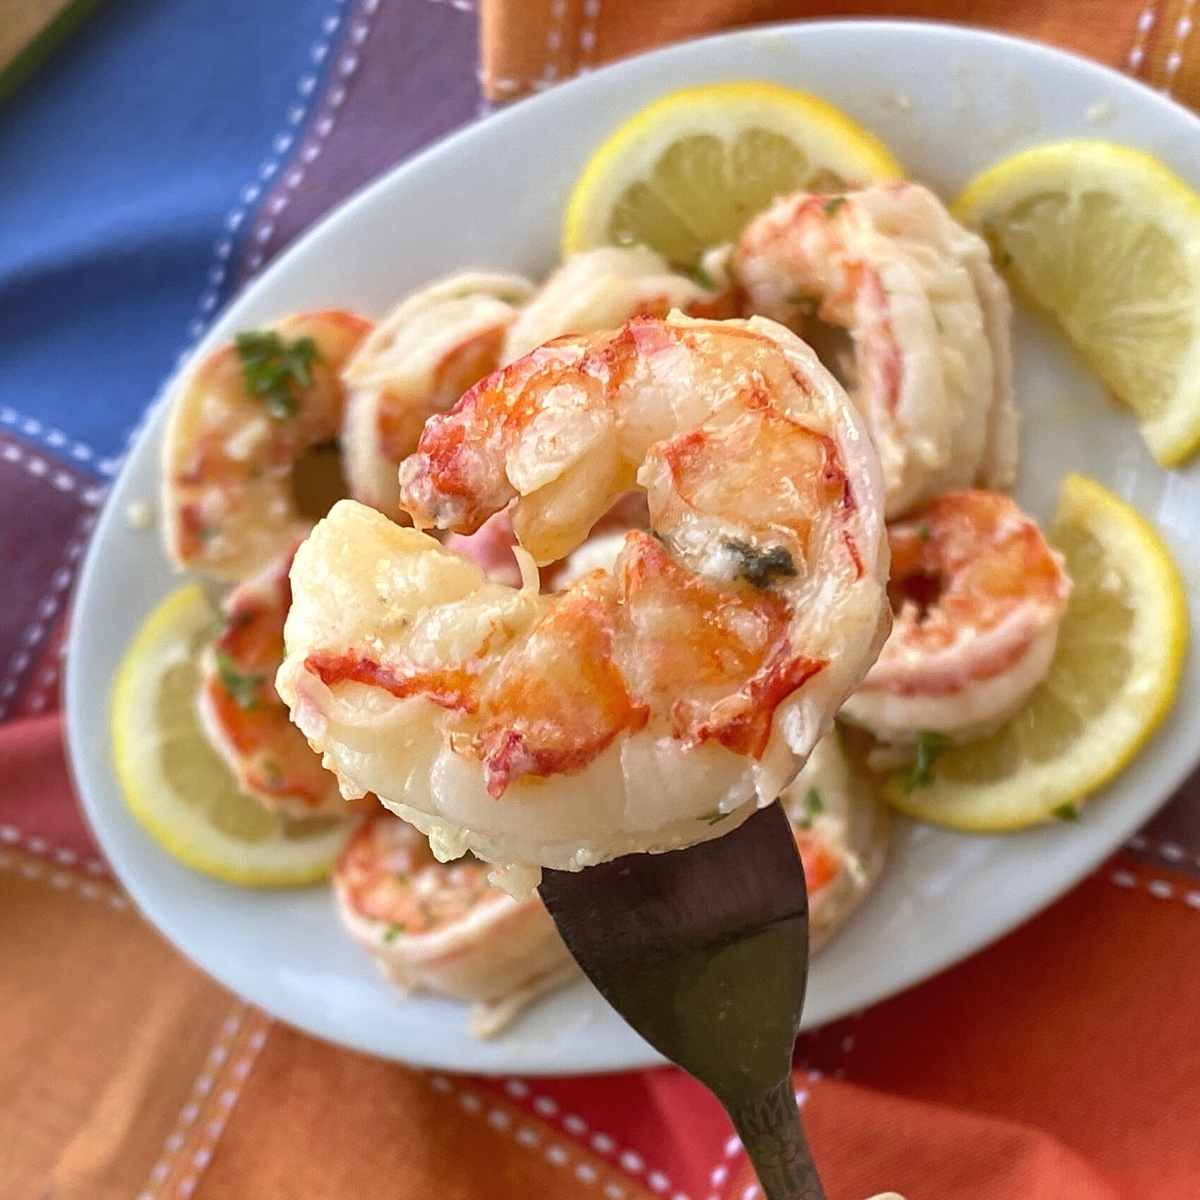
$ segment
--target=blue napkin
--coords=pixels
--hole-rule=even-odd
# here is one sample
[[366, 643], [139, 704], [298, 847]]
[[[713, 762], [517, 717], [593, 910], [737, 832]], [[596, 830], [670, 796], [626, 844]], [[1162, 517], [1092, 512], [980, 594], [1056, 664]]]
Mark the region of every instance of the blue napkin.
[[223, 255], [235, 256], [238, 231], [225, 224], [243, 189], [256, 180], [296, 99], [296, 80], [308, 69], [321, 74], [308, 55], [323, 26], [341, 11], [333, 0], [123, 0], [102, 8], [0, 108], [0, 415], [7, 426], [31, 416], [96, 450], [89, 465], [110, 474], [130, 432], [178, 358], [224, 301], [230, 286]]

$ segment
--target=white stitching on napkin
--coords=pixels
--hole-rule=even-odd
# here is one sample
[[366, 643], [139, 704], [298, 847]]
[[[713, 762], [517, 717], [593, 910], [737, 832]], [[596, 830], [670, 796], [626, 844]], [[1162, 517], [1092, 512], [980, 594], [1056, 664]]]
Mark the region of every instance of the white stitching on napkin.
[[1143, 890], [1153, 897], [1160, 900], [1179, 900], [1191, 909], [1200, 911], [1200, 888], [1191, 888], [1173, 883], [1167, 880], [1157, 878], [1143, 879], [1134, 872], [1125, 868], [1116, 868], [1108, 874], [1108, 881], [1125, 890]]
[[[57, 845], [38, 835], [24, 833], [15, 826], [6, 823], [0, 825], [0, 848], [6, 845], [18, 847], [29, 853], [48, 860], [60, 866], [76, 867], [80, 866], [78, 853], [68, 847]], [[89, 875], [98, 876], [107, 874], [109, 868], [98, 858], [93, 857], [86, 860], [82, 865], [82, 869]]]
[[[88, 901], [105, 901], [110, 908], [119, 911], [133, 911], [130, 901], [116, 884], [108, 881], [98, 884], [79, 874], [78, 870], [60, 869], [74, 865], [77, 856], [67, 848], [52, 848], [41, 838], [34, 836], [23, 836], [11, 825], [0, 825], [0, 869], [18, 874], [27, 879], [38, 881], [58, 890], [73, 892]], [[38, 856], [38, 861], [20, 860], [4, 849], [4, 845], [13, 845]]]
[[[288, 127], [299, 128], [308, 116], [318, 81], [316, 74], [307, 71], [299, 80], [297, 87], [300, 99], [289, 107], [286, 116]], [[274, 177], [282, 165], [282, 155], [290, 150], [294, 142], [294, 136], [286, 127], [272, 139], [273, 156], [269, 157], [259, 166], [259, 177], [264, 181]], [[322, 36], [310, 49], [309, 58], [316, 65], [320, 65], [330, 52], [332, 36], [337, 32], [342, 20], [341, 12], [333, 11], [322, 20]], [[260, 245], [265, 244], [274, 232], [274, 223], [268, 220], [255, 231], [254, 237]], [[254, 272], [263, 265], [264, 257], [262, 250], [256, 250], [247, 260], [247, 267]], [[260, 193], [259, 184], [251, 183], [243, 193], [243, 201], [249, 193], [251, 199], [246, 203], [252, 203]], [[271, 209], [271, 216], [278, 215], [286, 205], [287, 191], [276, 198], [283, 199], [283, 204], [274, 204]], [[238, 226], [243, 222], [246, 204], [242, 209], [231, 212], [228, 220], [236, 219]], [[285, 188], [293, 189], [301, 181], [289, 182], [289, 177], [285, 177]], [[313, 161], [318, 156], [314, 153], [304, 161]], [[307, 144], [301, 154], [308, 149]]]
[[[222, 1023], [172, 1131], [165, 1140], [162, 1150], [137, 1200], [153, 1200], [170, 1173], [172, 1160], [185, 1143], [188, 1129], [195, 1123], [221, 1069], [228, 1058], [231, 1046], [251, 1010], [245, 1002], [238, 1002]], [[246, 1054], [234, 1064], [231, 1073], [233, 1078], [220, 1094], [218, 1114], [207, 1122], [201, 1142], [192, 1152], [190, 1163], [193, 1168], [180, 1181], [174, 1195], [187, 1198], [194, 1193], [201, 1173], [207, 1168], [244, 1084], [260, 1051], [265, 1044], [269, 1027], [261, 1016], [263, 1024], [248, 1040]]]
[[[518, 1145], [531, 1151], [538, 1150], [542, 1143], [541, 1134], [531, 1126], [514, 1126], [511, 1116], [502, 1108], [487, 1108], [479, 1094], [454, 1084], [444, 1075], [427, 1075], [430, 1087], [446, 1096], [454, 1096], [463, 1110], [473, 1116], [482, 1116], [492, 1128], [501, 1133], [510, 1133]], [[582, 1183], [596, 1183], [596, 1172], [593, 1164], [574, 1161], [568, 1148], [553, 1140], [541, 1152], [547, 1163], [574, 1169], [575, 1177]], [[541, 1116], [550, 1116], [558, 1111], [558, 1103], [546, 1095], [534, 1099], [534, 1109]], [[529, 1096], [529, 1086], [519, 1079], [505, 1081], [504, 1090], [517, 1099]], [[619, 1183], [606, 1183], [602, 1191], [608, 1200], [624, 1200], [626, 1191]], [[647, 1181], [658, 1192], [665, 1192], [671, 1185], [662, 1171], [652, 1171], [658, 1183]], [[579, 1116], [571, 1118], [586, 1130], [586, 1125]], [[689, 1200], [681, 1193], [677, 1193], [673, 1200]]]
[[1128, 849], [1143, 853], [1156, 855], [1168, 863], [1176, 866], [1187, 863], [1200, 867], [1200, 849], [1186, 847], [1174, 841], [1164, 841], [1151, 844], [1145, 835], [1137, 834], [1130, 838], [1127, 844]]
[[[504, 1090], [516, 1100], [529, 1099], [536, 1113], [548, 1121], [559, 1114], [559, 1104], [547, 1095], [531, 1096], [529, 1085], [521, 1079], [511, 1078], [505, 1081]], [[638, 1155], [628, 1149], [618, 1149], [616, 1141], [609, 1134], [598, 1131], [591, 1134], [589, 1142], [594, 1151], [605, 1156], [616, 1154], [622, 1166], [634, 1173], [641, 1170], [644, 1164]], [[561, 1114], [561, 1123], [567, 1132], [578, 1139], [588, 1135], [589, 1127], [586, 1121], [576, 1113]]]
[[558, 60], [567, 8], [567, 0], [550, 0], [550, 18], [547, 29], [545, 47], [546, 61], [541, 78], [543, 84], [549, 86], [559, 80], [560, 68]]
[[1136, 26], [1134, 42], [1128, 54], [1126, 62], [1127, 69], [1134, 73], [1138, 72], [1143, 63], [1147, 38], [1155, 23], [1158, 0], [1151, 0], [1140, 14]]
[[66, 452], [74, 459], [81, 463], [93, 464], [92, 468], [110, 476], [116, 469], [116, 460], [102, 458], [96, 450], [54, 426], [47, 425], [36, 418], [19, 412], [7, 404], [0, 407], [0, 423], [16, 430], [24, 436], [36, 438], [52, 449]]
[[[10, 658], [5, 674], [0, 680], [0, 722], [4, 719], [18, 690], [22, 678], [32, 662], [35, 649], [43, 640], [69, 591], [88, 536], [96, 521], [95, 506], [103, 500], [104, 488], [88, 488], [80, 497], [92, 507], [80, 517], [75, 534], [64, 550], [62, 563], [51, 578], [51, 589], [37, 605], [34, 619], [24, 631], [18, 648]], [[30, 709], [35, 712], [41, 711], [46, 705], [45, 691], [35, 691], [29, 698]], [[4, 457], [10, 446], [5, 446], [0, 452], [0, 457]]]
[[1167, 57], [1165, 65], [1165, 84], [1161, 91], [1170, 96], [1174, 80], [1181, 64], [1186, 45], [1192, 29], [1192, 16], [1195, 0], [1185, 0], [1175, 28], [1175, 36], [1172, 49]]
[[71, 473], [54, 466], [52, 462], [12, 442], [5, 442], [0, 448], [0, 460], [20, 466], [31, 476], [47, 482], [57, 490], [67, 493], [78, 491], [84, 504], [91, 508], [97, 507], [103, 500], [105, 493], [104, 485], [82, 487]]
[[[265, 159], [256, 170], [255, 175], [238, 190], [239, 201], [220, 222], [222, 231], [213, 245], [214, 260], [206, 269], [205, 277], [207, 284], [197, 303], [196, 310], [186, 328], [186, 340], [178, 354], [175, 366], [160, 383], [155, 395], [128, 432], [124, 451], [116, 458], [105, 460], [101, 467], [105, 474], [115, 474], [143, 429], [157, 411], [168, 399], [168, 386], [176, 372], [188, 363], [193, 349], [208, 327], [220, 301], [220, 290], [227, 277], [229, 260], [233, 257], [234, 243], [232, 236], [244, 223], [250, 207], [262, 194], [261, 182], [274, 176], [282, 164], [282, 157], [293, 144], [294, 136], [289, 128], [302, 124], [309, 110], [311, 96], [316, 90], [318, 80], [307, 64], [296, 86], [300, 101], [289, 104], [286, 115], [287, 125], [270, 140], [274, 155]], [[344, 7], [345, 0], [334, 0], [330, 14], [322, 22], [322, 35], [310, 50], [309, 59], [313, 57], [317, 47], [325, 43], [326, 32], [331, 24], [335, 31], [342, 19], [339, 10]], [[363, 12], [374, 12], [378, 6], [378, 0], [363, 0]], [[283, 210], [281, 206], [272, 209], [273, 215]], [[290, 187], [298, 186], [299, 178]]]
[[591, 69], [596, 44], [597, 26], [601, 8], [601, 0], [583, 0], [582, 13], [579, 34], [579, 73], [584, 73]]
[[[373, 17], [378, 10], [378, 0], [363, 0], [360, 16], [348, 29], [346, 45], [331, 72], [334, 81], [324, 98], [328, 108], [314, 123], [297, 156], [299, 161], [291, 163], [283, 177], [283, 189], [273, 196], [267, 206], [267, 216], [257, 215], [258, 226], [252, 238], [259, 246], [247, 259], [247, 267], [253, 272], [261, 268], [265, 262], [267, 245], [275, 234], [274, 218], [289, 205], [292, 193], [303, 183], [306, 168], [318, 159], [336, 123], [337, 115], [347, 97], [349, 82], [360, 68], [363, 49], [370, 35]], [[308, 113], [308, 102], [289, 111], [289, 122], [298, 128]], [[300, 89], [302, 97], [311, 97], [316, 87], [316, 77], [304, 76]], [[276, 138], [275, 148], [281, 156], [293, 144], [291, 135], [285, 133]], [[337, 29], [341, 18], [326, 18], [325, 30], [332, 35]], [[272, 161], [272, 174], [283, 166], [281, 157]], [[325, 43], [324, 53], [328, 53], [331, 44]]]

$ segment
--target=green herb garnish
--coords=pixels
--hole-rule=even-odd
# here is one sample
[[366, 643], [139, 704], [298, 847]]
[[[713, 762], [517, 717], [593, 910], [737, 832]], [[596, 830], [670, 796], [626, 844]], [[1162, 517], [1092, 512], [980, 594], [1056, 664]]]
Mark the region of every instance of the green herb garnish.
[[938, 756], [952, 745], [951, 740], [943, 735], [929, 731], [919, 731], [917, 735], [915, 757], [913, 763], [901, 777], [901, 786], [906, 793], [910, 793], [917, 788], [930, 785], [933, 781], [933, 766]]
[[219, 651], [216, 656], [219, 678], [222, 685], [233, 697], [238, 706], [243, 709], [251, 709], [256, 707], [259, 701], [258, 691], [265, 679], [263, 675], [242, 673], [234, 665], [231, 659]]
[[931, 535], [931, 531], [929, 526], [927, 523], [923, 523], [917, 527], [917, 535], [922, 542], [929, 542]]
[[294, 416], [298, 409], [297, 390], [308, 387], [312, 381], [312, 366], [319, 358], [315, 341], [308, 336], [287, 344], [276, 331], [247, 331], [236, 335], [235, 344], [242, 366], [244, 384], [249, 392], [265, 401], [269, 413], [278, 420]]
[[1052, 814], [1056, 819], [1066, 822], [1078, 822], [1080, 818], [1080, 809], [1075, 805], [1068, 802], [1058, 806], [1052, 810]]
[[723, 545], [739, 559], [738, 577], [745, 578], [755, 587], [766, 588], [774, 577], [791, 577], [796, 575], [797, 571], [791, 555], [787, 549], [781, 546], [760, 549], [740, 539], [725, 539]]
[[715, 808], [698, 819], [710, 826], [714, 826], [724, 820], [731, 815], [729, 812], [723, 812]]
[[841, 195], [828, 198], [823, 205], [823, 210], [826, 215], [832, 216], [847, 202], [846, 197]]
[[697, 285], [709, 291], [717, 291], [717, 286], [716, 282], [700, 263], [691, 267], [682, 269], [682, 273], [693, 280]]
[[814, 817], [825, 811], [825, 806], [819, 790], [815, 787], [810, 787], [804, 797], [805, 815], [797, 822], [802, 829], [811, 829]]
[[390, 944], [401, 933], [406, 932], [406, 926], [402, 923], [389, 923], [383, 935], [383, 940], [386, 944]]

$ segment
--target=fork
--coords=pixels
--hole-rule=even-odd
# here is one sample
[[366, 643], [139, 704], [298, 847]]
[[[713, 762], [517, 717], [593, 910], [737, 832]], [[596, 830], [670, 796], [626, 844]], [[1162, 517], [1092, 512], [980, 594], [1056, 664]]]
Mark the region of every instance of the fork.
[[778, 802], [757, 812], [731, 833], [677, 852], [630, 855], [577, 872], [544, 870], [540, 893], [570, 952], [606, 1000], [647, 1042], [710, 1089], [727, 1112], [757, 1174], [766, 1200], [826, 1200], [803, 1130], [791, 1078], [791, 1059], [802, 1009], [808, 971], [808, 905], [803, 868], [787, 818]]

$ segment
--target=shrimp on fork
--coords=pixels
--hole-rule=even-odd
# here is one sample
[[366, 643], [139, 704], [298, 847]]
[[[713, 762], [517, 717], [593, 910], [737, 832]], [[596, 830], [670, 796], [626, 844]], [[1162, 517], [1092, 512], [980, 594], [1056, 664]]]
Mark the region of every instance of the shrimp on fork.
[[309, 452], [337, 440], [341, 428], [345, 395], [338, 375], [370, 327], [369, 321], [348, 312], [333, 310], [288, 316], [266, 329], [245, 332], [186, 369], [174, 397], [162, 452], [164, 532], [168, 553], [177, 566], [195, 569], [223, 581], [236, 582], [261, 569], [303, 537], [312, 523], [300, 512], [294, 485], [294, 471]]
[[[635, 319], [618, 331], [558, 339], [481, 382], [447, 414], [431, 420], [401, 474], [402, 499], [415, 524], [468, 533], [509, 505], [525, 579], [519, 591], [499, 584], [422, 532], [401, 527], [352, 502], [341, 502], [299, 550], [292, 573], [294, 598], [277, 685], [296, 721], [350, 796], [370, 791], [428, 835], [439, 857], [473, 853], [502, 867], [576, 869], [629, 852], [675, 848], [720, 835], [779, 794], [865, 673], [885, 635], [887, 556], [876, 458], [852, 404], [803, 341], [771, 321], [695, 321], [674, 313], [667, 320]], [[647, 495], [651, 532], [629, 531], [612, 572], [591, 570], [559, 593], [540, 594], [536, 566], [563, 558], [635, 482]]]
[[393, 517], [399, 516], [398, 466], [415, 448], [426, 418], [449, 409], [464, 391], [500, 364], [505, 334], [518, 315], [518, 306], [533, 294], [533, 285], [521, 275], [469, 272], [439, 280], [406, 298], [365, 338], [341, 375], [349, 394], [342, 439], [347, 478], [352, 497]]
[[1017, 452], [1008, 325], [1011, 311], [1004, 285], [991, 267], [985, 242], [957, 225], [930, 191], [912, 183], [895, 183], [835, 196], [800, 193], [780, 200], [745, 229], [735, 249], [733, 270], [751, 309], [805, 331], [814, 317], [850, 333], [854, 353], [844, 372], [853, 377], [851, 391], [881, 455], [889, 518], [897, 516], [940, 492], [981, 481], [996, 487], [1011, 482]]
[[842, 709], [842, 715], [872, 732], [880, 741], [911, 746], [923, 731], [962, 741], [987, 735], [1020, 709], [1049, 670], [1071, 587], [1061, 556], [1049, 547], [1035, 521], [1004, 494], [970, 490], [942, 495], [923, 510], [888, 527], [892, 562], [889, 589], [894, 615], [892, 632], [865, 681]]
[[468, 272], [444, 278], [406, 298], [369, 334], [342, 374], [349, 394], [342, 441], [351, 496], [395, 518], [400, 515], [397, 467], [415, 448], [426, 419], [449, 409], [468, 388], [498, 367], [559, 335], [610, 328], [635, 315], [664, 315], [674, 306], [705, 315], [733, 315], [732, 290], [706, 287], [671, 270], [661, 257], [645, 247], [602, 247], [570, 257], [539, 289], [519, 274]]

